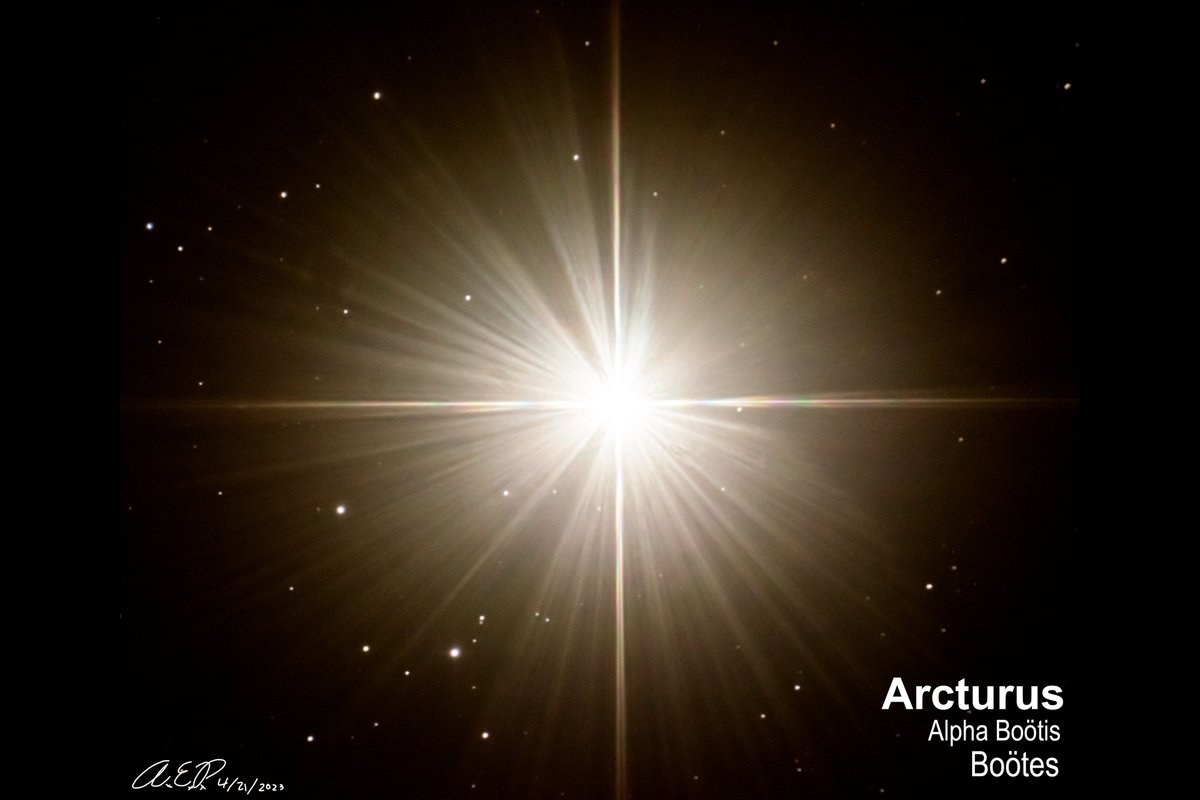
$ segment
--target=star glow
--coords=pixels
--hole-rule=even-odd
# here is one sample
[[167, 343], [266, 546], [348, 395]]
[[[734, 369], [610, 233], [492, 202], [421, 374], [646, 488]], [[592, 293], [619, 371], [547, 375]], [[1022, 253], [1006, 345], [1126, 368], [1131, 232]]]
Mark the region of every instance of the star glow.
[[604, 427], [619, 435], [626, 435], [633, 432], [645, 422], [649, 406], [635, 382], [619, 377], [597, 383], [592, 389], [586, 403], [586, 407], [594, 423]]

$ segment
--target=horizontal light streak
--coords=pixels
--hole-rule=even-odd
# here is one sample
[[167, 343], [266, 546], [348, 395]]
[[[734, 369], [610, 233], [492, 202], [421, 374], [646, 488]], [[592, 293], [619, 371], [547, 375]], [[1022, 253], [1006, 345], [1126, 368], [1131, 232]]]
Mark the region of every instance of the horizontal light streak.
[[[406, 413], [548, 411], [578, 411], [594, 409], [594, 399], [573, 400], [469, 400], [447, 401], [380, 400], [261, 401], [214, 400], [210, 401], [131, 401], [121, 403], [123, 411], [234, 410], [281, 411], [388, 411]], [[1001, 397], [997, 398], [957, 397], [788, 397], [753, 396], [715, 399], [646, 399], [637, 404], [639, 408], [655, 409], [702, 408], [883, 409], [967, 409], [1078, 406], [1079, 398], [1061, 397]]]

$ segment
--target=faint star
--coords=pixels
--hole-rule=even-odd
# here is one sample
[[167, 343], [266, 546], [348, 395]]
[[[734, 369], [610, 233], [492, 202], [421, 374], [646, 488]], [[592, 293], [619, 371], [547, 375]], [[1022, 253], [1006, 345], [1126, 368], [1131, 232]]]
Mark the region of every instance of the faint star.
[[449, 651], [449, 657], [456, 659], [461, 655], [461, 649], [458, 647], [452, 647]]
[[346, 511], [346, 507], [343, 505], [338, 505], [335, 510], [338, 515], [344, 515]]
[[153, 230], [155, 226], [154, 222], [147, 222], [145, 225], [146, 230]]
[[376, 100], [380, 100], [382, 96], [381, 92], [377, 91], [376, 90], [373, 94], [373, 99]]

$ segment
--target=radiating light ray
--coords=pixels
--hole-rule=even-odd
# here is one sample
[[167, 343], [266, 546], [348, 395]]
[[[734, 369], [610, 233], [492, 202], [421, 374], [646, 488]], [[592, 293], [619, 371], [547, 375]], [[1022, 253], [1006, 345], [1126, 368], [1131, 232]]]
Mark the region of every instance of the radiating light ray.
[[[626, 724], [624, 570], [624, 507], [622, 442], [625, 431], [619, 430], [614, 435], [615, 485], [614, 514], [615, 566], [615, 766], [614, 795], [618, 800], [625, 800], [627, 779], [627, 737]], [[630, 381], [624, 371], [621, 286], [620, 121], [620, 72], [619, 5], [615, 0], [612, 7], [611, 132], [612, 263], [613, 279], [613, 317], [614, 321], [612, 367], [607, 383], [618, 388], [619, 392], [625, 391]]]
[[615, 792], [616, 798], [624, 798], [626, 793], [627, 759], [627, 708], [626, 704], [624, 574], [624, 473], [621, 440], [617, 435], [614, 439], [615, 463], [615, 488], [614, 507], [615, 573], [615, 733], [616, 771]]
[[670, 399], [650, 401], [650, 405], [659, 408], [709, 407], [714, 408], [780, 408], [803, 409], [807, 408], [870, 409], [919, 409], [942, 408], [948, 409], [1019, 408], [1074, 405], [1078, 404], [1078, 399], [1066, 397], [888, 397], [884, 396], [868, 397], [823, 396], [801, 397], [767, 397], [753, 396], [718, 399]]
[[[456, 400], [434, 401], [380, 400], [261, 401], [257, 400], [122, 401], [121, 409], [133, 411], [228, 410], [289, 411], [343, 411], [352, 414], [357, 412], [388, 411], [404, 414], [430, 414], [464, 412], [580, 411], [590, 409], [595, 403], [589, 398], [552, 400]], [[941, 409], [1029, 408], [1079, 405], [1077, 397], [885, 397], [766, 397], [752, 396], [720, 399], [643, 399], [637, 404], [644, 409], [730, 408], [833, 409]]]

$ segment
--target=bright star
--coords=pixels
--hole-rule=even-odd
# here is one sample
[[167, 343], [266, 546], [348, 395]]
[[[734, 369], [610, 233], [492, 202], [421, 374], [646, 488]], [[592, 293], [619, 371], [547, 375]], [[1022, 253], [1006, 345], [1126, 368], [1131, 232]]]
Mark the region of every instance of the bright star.
[[600, 382], [592, 388], [586, 406], [596, 424], [604, 426], [615, 432], [625, 434], [635, 429], [643, 422], [648, 406], [636, 384], [621, 379]]

